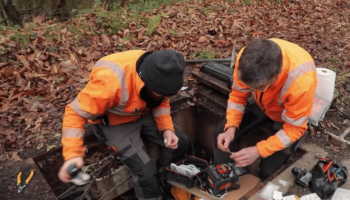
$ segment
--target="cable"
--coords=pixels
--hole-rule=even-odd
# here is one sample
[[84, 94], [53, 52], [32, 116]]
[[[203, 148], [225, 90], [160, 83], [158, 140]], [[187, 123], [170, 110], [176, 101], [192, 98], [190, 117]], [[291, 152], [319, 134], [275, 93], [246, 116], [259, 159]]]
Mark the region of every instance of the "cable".
[[77, 186], [75, 185], [72, 186], [67, 190], [63, 193], [56, 198], [59, 199], [64, 196], [68, 193]]
[[[111, 160], [99, 168], [99, 170], [100, 170], [97, 174], [89, 184], [87, 188], [85, 190], [83, 194], [84, 195], [82, 195], [80, 200], [83, 200], [84, 197], [87, 192], [91, 186], [92, 184], [102, 171], [102, 169], [112, 162], [113, 160], [113, 159]], [[95, 173], [97, 171], [96, 169]], [[95, 172], [91, 173], [92, 174]]]
[[129, 178], [125, 180], [119, 185], [114, 187], [101, 197], [99, 200], [102, 200], [106, 197], [116, 189], [127, 181], [131, 179], [132, 178]]

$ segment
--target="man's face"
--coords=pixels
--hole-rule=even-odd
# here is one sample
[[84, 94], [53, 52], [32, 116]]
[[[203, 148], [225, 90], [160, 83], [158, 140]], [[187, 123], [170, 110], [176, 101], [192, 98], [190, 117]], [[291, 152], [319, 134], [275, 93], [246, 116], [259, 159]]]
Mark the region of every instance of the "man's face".
[[154, 92], [148, 88], [147, 87], [147, 92], [148, 96], [150, 96], [153, 100], [158, 101], [160, 101], [165, 99], [169, 99], [173, 96], [163, 96], [155, 92]]
[[259, 88], [254, 88], [250, 87], [246, 84], [245, 84], [239, 80], [238, 81], [242, 84], [249, 88], [249, 90], [251, 90], [253, 92], [264, 92], [271, 86], [275, 83], [278, 78], [278, 76], [277, 76], [274, 78], [269, 82], [265, 85]]

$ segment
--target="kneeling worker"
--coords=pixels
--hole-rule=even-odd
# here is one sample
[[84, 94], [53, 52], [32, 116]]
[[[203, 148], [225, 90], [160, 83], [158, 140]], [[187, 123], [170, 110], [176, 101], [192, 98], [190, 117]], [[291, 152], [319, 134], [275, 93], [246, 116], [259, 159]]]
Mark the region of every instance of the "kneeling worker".
[[[164, 50], [156, 52], [147, 52], [139, 50], [133, 50], [124, 52], [112, 54], [102, 58], [94, 65], [87, 85], [70, 104], [66, 106], [63, 122], [62, 138], [63, 154], [65, 162], [59, 172], [59, 179], [64, 182], [70, 182], [70, 177], [66, 170], [70, 165], [75, 164], [80, 168], [84, 163], [85, 148], [83, 144], [84, 126], [87, 120], [93, 125], [93, 129], [98, 138], [108, 145], [116, 147], [121, 156], [122, 161], [132, 173], [135, 192], [138, 199], [143, 200], [154, 200], [163, 198], [157, 176], [157, 167], [166, 166], [183, 158], [189, 143], [187, 136], [174, 124], [170, 115], [169, 97], [175, 95], [183, 85], [183, 76], [185, 65], [184, 58], [181, 54], [171, 50]], [[147, 140], [160, 146], [160, 157], [156, 163], [150, 158], [145, 149], [143, 140]]]
[[[261, 157], [258, 174], [263, 181], [282, 166], [290, 155], [305, 137], [304, 137], [308, 124], [308, 119], [311, 113], [317, 82], [315, 64], [310, 54], [300, 47], [295, 44], [279, 39], [259, 39], [250, 43], [240, 51], [235, 62], [234, 80], [228, 102], [226, 118], [219, 126], [214, 135], [214, 163], [218, 164], [235, 161], [237, 166], [244, 167], [253, 163], [257, 158]], [[235, 145], [236, 137], [247, 137], [248, 134], [239, 134], [240, 130], [245, 127], [240, 127], [241, 123], [250, 125], [250, 121], [244, 122], [244, 115], [247, 104], [247, 100], [252, 94], [256, 103], [251, 104], [256, 106], [258, 110], [275, 122], [273, 135], [269, 135], [265, 140], [258, 142], [253, 146], [243, 148], [231, 154], [226, 153], [233, 150]]]

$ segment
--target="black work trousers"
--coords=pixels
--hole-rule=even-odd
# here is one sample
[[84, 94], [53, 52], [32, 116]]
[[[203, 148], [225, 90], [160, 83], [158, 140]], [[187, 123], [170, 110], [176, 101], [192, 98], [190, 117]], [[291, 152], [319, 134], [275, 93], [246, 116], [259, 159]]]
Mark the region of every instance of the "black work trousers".
[[[283, 123], [275, 122], [270, 119], [258, 108], [256, 104], [254, 104], [247, 107], [246, 112], [250, 110], [254, 111], [249, 114], [245, 113], [242, 119], [241, 125], [238, 132], [237, 130], [234, 140], [230, 143], [229, 148], [231, 152], [236, 152], [244, 148], [248, 147], [255, 146], [258, 141], [266, 140], [270, 136], [275, 134], [278, 130], [282, 128]], [[262, 181], [267, 178], [276, 171], [286, 162], [289, 157], [297, 148], [302, 142], [305, 138], [306, 132], [303, 137], [294, 143], [289, 147], [283, 150], [276, 152], [270, 156], [265, 158], [262, 158], [259, 164], [258, 174]], [[218, 135], [224, 132], [224, 128], [226, 123], [226, 117], [222, 122], [216, 129], [214, 133], [214, 164], [219, 164], [228, 163], [233, 161], [230, 157], [229, 153], [221, 151], [217, 146], [217, 139]], [[242, 126], [251, 126], [254, 122], [258, 121], [255, 126], [259, 126], [261, 123], [267, 123], [271, 125], [266, 127], [266, 126], [262, 129], [256, 129], [253, 127], [247, 128]], [[259, 116], [260, 120], [258, 119], [253, 120], [248, 116], [253, 116]], [[263, 131], [267, 129], [269, 129], [269, 131]], [[265, 132], [265, 134], [261, 133]]]
[[[134, 184], [134, 188], [137, 198], [141, 200], [159, 200], [163, 198], [160, 189], [159, 176], [157, 173], [157, 167], [156, 163], [147, 153], [144, 145], [143, 140], [147, 140], [158, 145], [159, 147], [158, 167], [169, 166], [171, 162], [175, 162], [183, 160], [189, 144], [188, 138], [174, 123], [175, 133], [179, 139], [177, 149], [171, 149], [166, 147], [165, 145], [163, 136], [159, 133], [158, 129], [151, 113], [145, 113], [138, 121], [114, 126], [106, 126], [102, 124], [95, 125], [93, 126], [94, 132], [99, 138], [109, 146], [115, 146], [118, 150], [123, 152], [120, 158], [132, 174], [132, 179]], [[128, 149], [125, 151], [122, 149]]]

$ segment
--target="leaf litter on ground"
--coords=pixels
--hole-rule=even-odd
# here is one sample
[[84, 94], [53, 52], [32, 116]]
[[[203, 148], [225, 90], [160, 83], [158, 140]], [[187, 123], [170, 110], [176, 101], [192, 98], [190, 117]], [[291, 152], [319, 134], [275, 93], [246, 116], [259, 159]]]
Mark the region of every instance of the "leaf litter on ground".
[[[306, 49], [313, 57], [317, 66], [329, 68], [336, 71], [339, 77], [342, 74], [350, 75], [349, 61], [350, 49], [350, 11], [350, 3], [345, 1], [292, 1], [285, 0], [281, 2], [256, 0], [254, 5], [248, 5], [240, 1], [204, 1], [194, 0], [174, 3], [149, 12], [136, 12], [132, 10], [124, 9], [119, 14], [115, 12], [97, 11], [60, 23], [54, 20], [47, 20], [42, 16], [38, 16], [33, 19], [34, 27], [0, 30], [0, 134], [0, 147], [5, 148], [5, 153], [16, 152], [26, 148], [43, 148], [45, 143], [48, 151], [59, 139], [56, 135], [61, 134], [63, 112], [66, 105], [74, 99], [78, 92], [84, 88], [89, 78], [89, 73], [97, 60], [106, 55], [118, 52], [135, 49], [154, 51], [170, 48], [180, 52], [188, 59], [196, 58], [202, 52], [213, 52], [212, 56], [216, 58], [230, 58], [234, 42], [238, 51], [255, 38], [266, 38], [275, 37], [287, 40], [295, 43]], [[341, 82], [337, 87], [343, 97], [348, 99], [349, 93], [345, 88], [345, 82]], [[154, 24], [149, 24], [148, 18], [154, 18]], [[32, 137], [39, 134], [44, 137]], [[195, 105], [189, 100], [188, 104]], [[332, 124], [333, 128], [340, 128]], [[344, 105], [339, 103], [339, 108]]]

